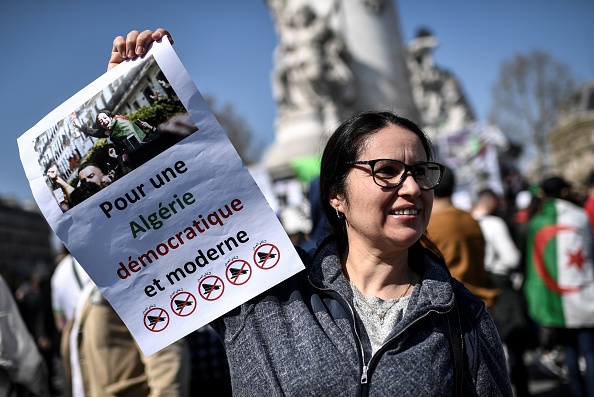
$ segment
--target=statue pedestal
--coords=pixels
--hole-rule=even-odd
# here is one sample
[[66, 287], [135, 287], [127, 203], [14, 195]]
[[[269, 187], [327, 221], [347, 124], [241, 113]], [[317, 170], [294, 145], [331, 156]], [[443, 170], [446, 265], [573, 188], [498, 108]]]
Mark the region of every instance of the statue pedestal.
[[274, 143], [265, 154], [264, 161], [265, 165], [273, 180], [277, 180], [294, 177], [294, 173], [290, 165], [290, 159], [302, 156], [310, 156], [316, 154], [321, 154], [327, 139], [332, 131], [322, 125], [321, 117], [315, 112], [304, 112], [299, 114], [293, 114], [289, 117], [277, 120], [276, 125], [276, 138]]

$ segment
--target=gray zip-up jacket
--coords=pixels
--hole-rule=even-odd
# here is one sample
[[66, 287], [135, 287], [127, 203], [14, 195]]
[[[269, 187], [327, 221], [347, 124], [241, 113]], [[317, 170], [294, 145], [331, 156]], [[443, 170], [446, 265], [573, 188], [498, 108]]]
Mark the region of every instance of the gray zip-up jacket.
[[[455, 288], [457, 305], [473, 331], [465, 334], [466, 361], [463, 380], [468, 396], [512, 396], [502, 345], [495, 326], [484, 304], [454, 279], [451, 283], [449, 272], [428, 253], [410, 259], [411, 265], [423, 278], [414, 288], [405, 316], [397, 325], [381, 349], [372, 358], [364, 357], [359, 331], [355, 326], [351, 288], [342, 273], [335, 242], [329, 237], [310, 255], [300, 252], [306, 269], [235, 309], [212, 323], [225, 344], [231, 371], [233, 394], [240, 397], [257, 396], [453, 396], [453, 362], [448, 338], [446, 313], [453, 308]], [[469, 358], [475, 362], [470, 366]]]

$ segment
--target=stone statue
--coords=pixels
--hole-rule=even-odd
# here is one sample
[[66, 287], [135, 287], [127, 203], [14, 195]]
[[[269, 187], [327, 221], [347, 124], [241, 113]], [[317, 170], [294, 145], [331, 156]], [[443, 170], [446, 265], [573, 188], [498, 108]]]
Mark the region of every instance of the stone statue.
[[426, 29], [420, 29], [417, 35], [408, 45], [408, 56], [407, 60], [410, 71], [413, 96], [421, 114], [427, 132], [435, 138], [439, 130], [448, 131], [455, 131], [459, 130], [469, 123], [474, 121], [474, 114], [465, 97], [459, 82], [450, 72], [435, 65], [433, 54], [438, 45], [437, 39]]
[[309, 111], [321, 112], [321, 123], [325, 125], [336, 122], [339, 116], [338, 109], [352, 102], [356, 91], [353, 76], [346, 61], [346, 51], [344, 43], [330, 23], [330, 19], [333, 15], [332, 9], [327, 15], [319, 16], [309, 4], [303, 4], [291, 13], [281, 10], [283, 3], [276, 1], [274, 11], [279, 40], [275, 53], [275, 69], [273, 73], [273, 94], [278, 107], [279, 118], [288, 117], [293, 114], [302, 114]]

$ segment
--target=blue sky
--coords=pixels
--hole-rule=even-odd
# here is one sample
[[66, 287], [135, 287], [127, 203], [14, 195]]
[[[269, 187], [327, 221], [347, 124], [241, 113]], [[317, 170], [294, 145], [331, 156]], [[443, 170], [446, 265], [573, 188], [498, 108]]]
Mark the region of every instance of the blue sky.
[[[0, 196], [33, 199], [18, 153], [17, 138], [33, 126], [49, 112], [104, 73], [114, 37], [134, 29], [168, 28], [175, 40], [174, 48], [200, 91], [215, 98], [219, 105], [229, 103], [266, 145], [274, 139], [275, 105], [271, 95], [270, 76], [273, 67], [272, 54], [277, 41], [270, 13], [262, 0], [183, 1], [179, 0], [131, 2], [107, 0], [92, 3], [72, 0], [50, 1], [5, 0], [0, 3], [0, 24], [5, 34], [0, 46], [2, 56], [0, 108]], [[567, 63], [578, 81], [594, 79], [594, 0], [503, 0], [491, 2], [471, 0], [395, 0], [403, 40], [408, 41], [422, 25], [431, 28], [441, 44], [435, 53], [436, 63], [454, 73], [459, 79], [479, 119], [485, 118], [491, 104], [490, 91], [497, 78], [501, 62], [537, 48], [548, 52], [557, 60]]]

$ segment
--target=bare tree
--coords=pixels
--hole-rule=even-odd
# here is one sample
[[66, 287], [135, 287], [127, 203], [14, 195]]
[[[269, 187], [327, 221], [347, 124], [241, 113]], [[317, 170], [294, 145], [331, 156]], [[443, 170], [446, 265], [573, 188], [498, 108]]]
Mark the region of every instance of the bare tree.
[[256, 163], [262, 155], [262, 147], [257, 140], [255, 134], [250, 129], [243, 117], [236, 114], [231, 104], [225, 104], [221, 107], [217, 105], [214, 98], [205, 95], [205, 100], [221, 126], [227, 134], [229, 139], [245, 164], [250, 165]]
[[547, 136], [555, 124], [559, 113], [560, 105], [567, 99], [574, 86], [574, 82], [569, 67], [563, 63], [555, 60], [547, 53], [539, 50], [535, 50], [527, 54], [518, 54], [511, 60], [502, 63], [498, 80], [492, 89], [492, 95], [493, 101], [488, 118], [490, 122], [498, 126], [514, 142], [524, 144], [523, 154], [530, 159], [534, 155], [534, 162], [530, 166], [534, 171], [533, 176], [538, 179], [544, 175], [549, 164], [549, 148], [547, 142]]

